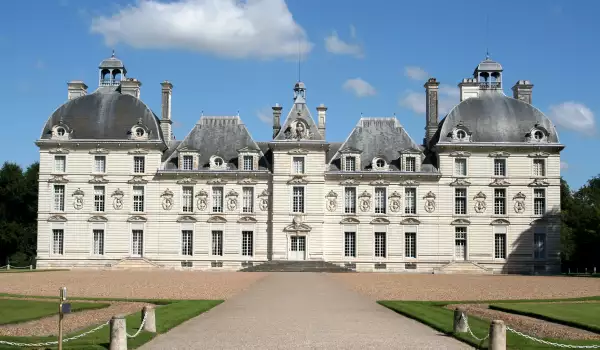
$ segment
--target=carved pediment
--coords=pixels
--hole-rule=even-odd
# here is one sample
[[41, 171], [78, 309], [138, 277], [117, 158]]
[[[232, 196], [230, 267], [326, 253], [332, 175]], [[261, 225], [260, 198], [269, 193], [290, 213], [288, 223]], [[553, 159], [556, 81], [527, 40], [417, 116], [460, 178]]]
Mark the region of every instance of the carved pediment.
[[133, 155], [142, 155], [147, 154], [150, 152], [147, 150], [142, 148], [136, 147], [138, 148], [128, 151], [128, 154]]
[[173, 197], [174, 193], [171, 190], [167, 188], [161, 195], [161, 197]]
[[412, 148], [406, 148], [399, 151], [399, 153], [404, 154], [419, 154], [423, 152], [419, 149], [415, 148], [410, 147]]
[[454, 157], [470, 157], [471, 155], [471, 153], [467, 151], [453, 151], [449, 153], [449, 156]]
[[518, 192], [513, 198], [513, 200], [524, 199], [522, 200], [526, 199], [526, 195], [521, 192]]
[[286, 183], [288, 184], [306, 184], [309, 182], [302, 176], [295, 176]]
[[400, 183], [400, 185], [407, 186], [418, 186], [420, 183], [414, 180], [410, 179], [409, 180], [405, 180], [405, 181]]
[[196, 184], [197, 182], [196, 180], [189, 177], [188, 177], [181, 179], [177, 180], [177, 184]]
[[465, 179], [461, 178], [457, 178], [452, 182], [451, 181], [450, 186], [469, 186], [471, 183]]
[[510, 182], [503, 178], [496, 178], [488, 185], [490, 186], [497, 187], [506, 186], [510, 185]]
[[83, 197], [84, 196], [84, 192], [79, 188], [78, 188], [73, 192], [72, 196], [79, 196]]
[[237, 150], [238, 153], [259, 153], [260, 151], [261, 150], [248, 146], [242, 148]]
[[108, 220], [105, 216], [97, 215], [93, 216], [91, 216], [88, 220], [88, 222], [107, 222]]
[[339, 153], [344, 154], [361, 154], [362, 152], [361, 150], [351, 147], [346, 147], [340, 150], [339, 149]]
[[362, 192], [359, 196], [359, 198], [370, 198], [372, 196], [369, 192], [365, 190], [365, 191]]
[[477, 193], [473, 198], [474, 199], [482, 199], [484, 200], [488, 197], [481, 191]]
[[284, 230], [286, 232], [309, 232], [313, 229], [308, 225], [303, 223], [295, 222], [285, 227]]
[[180, 223], [193, 223], [197, 222], [196, 218], [195, 218], [192, 216], [186, 215], [182, 215], [184, 216], [179, 216], [176, 221]]
[[389, 181], [382, 179], [378, 179], [370, 182], [370, 185], [379, 186], [386, 186], [390, 184], [390, 181]]
[[110, 151], [108, 149], [97, 146], [96, 148], [89, 151], [89, 154], [109, 154]]
[[529, 155], [527, 156], [534, 158], [546, 158], [550, 156], [550, 154], [546, 152], [538, 151], [540, 152], [535, 152], [529, 153]]
[[212, 216], [206, 221], [209, 223], [226, 223], [227, 221], [224, 217], [220, 216]]
[[511, 156], [509, 155], [511, 154], [505, 151], [494, 151], [489, 154], [490, 157], [503, 158]]
[[417, 219], [412, 217], [408, 217], [404, 219], [400, 222], [400, 224], [405, 225], [418, 225], [420, 224], [420, 220]]
[[195, 196], [196, 197], [208, 197], [208, 193], [204, 190], [200, 190]]
[[292, 149], [288, 151], [288, 154], [295, 155], [305, 155], [309, 153], [309, 151], [305, 149], [299, 148], [295, 148], [297, 149]]
[[112, 193], [112, 195], [110, 196], [115, 197], [122, 197], [124, 196], [124, 192], [118, 188]]
[[534, 187], [545, 187], [549, 186], [549, 182], [544, 179], [534, 179], [529, 185], [529, 186]]
[[374, 224], [388, 224], [391, 222], [387, 219], [382, 217], [379, 217], [375, 218], [369, 223]]
[[49, 222], [66, 222], [67, 220], [68, 219], [64, 216], [60, 215], [52, 215], [54, 216], [50, 216], [47, 220]]
[[48, 181], [50, 183], [67, 183], [69, 180], [64, 177], [64, 175], [52, 175]]
[[237, 191], [236, 193], [236, 191], [232, 189], [232, 190], [229, 191], [226, 196], [229, 197], [237, 197], [239, 195]]
[[360, 182], [353, 178], [349, 178], [340, 182], [339, 184], [345, 186], [359, 185], [360, 183]]
[[540, 219], [535, 219], [530, 222], [530, 226], [536, 226], [540, 225], [543, 226], [548, 225], [549, 222], [550, 221], [545, 218], [538, 218]]
[[51, 154], [67, 154], [71, 152], [67, 149], [62, 147], [58, 147], [56, 148], [50, 149], [49, 152]]
[[92, 184], [99, 184], [108, 183], [109, 181], [102, 175], [94, 175], [88, 182]]
[[132, 215], [134, 216], [130, 216], [127, 220], [129, 222], [145, 222], [148, 220], [144, 217], [139, 215]]
[[435, 199], [436, 197], [436, 195], [431, 191], [430, 191], [422, 198], [425, 199], [430, 198]]
[[145, 184], [149, 182], [142, 177], [144, 176], [135, 175], [127, 182], [130, 184]]
[[255, 218], [251, 216], [242, 216], [244, 217], [240, 217], [237, 222], [240, 223], [255, 223], [257, 222], [256, 218]]
[[270, 194], [268, 190], [266, 189], [264, 189], [258, 197], [268, 197]]
[[467, 225], [471, 224], [470, 220], [462, 218], [457, 218], [451, 222], [451, 225]]
[[360, 222], [357, 218], [351, 217], [344, 217], [340, 222], [340, 224], [359, 224]]
[[395, 191], [391, 193], [388, 198], [401, 198], [401, 194], [397, 191]]
[[219, 177], [217, 177], [212, 179], [211, 179], [207, 181], [207, 184], [215, 185], [226, 184], [227, 182], [227, 181]]
[[259, 181], [257, 181], [251, 178], [245, 178], [237, 181], [238, 184], [246, 185], [250, 185], [255, 184]]
[[510, 222], [506, 219], [495, 219], [489, 224], [492, 225], [510, 225]]
[[326, 198], [337, 198], [338, 196], [338, 194], [332, 190], [326, 195]]

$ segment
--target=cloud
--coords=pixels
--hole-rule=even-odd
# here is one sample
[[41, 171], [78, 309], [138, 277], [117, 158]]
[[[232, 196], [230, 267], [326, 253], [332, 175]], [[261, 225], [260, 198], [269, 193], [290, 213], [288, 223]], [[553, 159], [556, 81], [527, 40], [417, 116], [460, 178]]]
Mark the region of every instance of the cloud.
[[364, 80], [360, 78], [356, 78], [352, 79], [348, 79], [343, 85], [343, 89], [349, 91], [353, 92], [358, 98], [363, 97], [372, 96], [376, 94], [376, 90], [371, 84]]
[[222, 57], [235, 58], [257, 58], [261, 59], [284, 58], [297, 58], [299, 53], [306, 54], [312, 49], [313, 44], [309, 42], [305, 31], [293, 18], [284, 0], [183, 0], [166, 2], [161, 0], [141, 0], [132, 5], [123, 8], [111, 16], [99, 16], [92, 19], [91, 32], [103, 35], [106, 45], [111, 46], [122, 43], [141, 49], [182, 49], [212, 54]]
[[270, 125], [273, 121], [272, 109], [270, 107], [266, 107], [257, 111], [256, 114], [259, 120], [262, 122]]
[[[340, 39], [336, 31], [333, 31], [330, 36], [325, 37], [324, 41], [326, 50], [331, 53], [335, 54], [344, 55], [348, 55], [353, 56], [357, 58], [363, 58], [364, 54], [363, 47], [359, 44], [355, 42], [353, 43], [344, 41]], [[356, 40], [356, 30], [354, 26], [350, 26], [350, 35], [351, 39]]]
[[[424, 114], [426, 111], [426, 98], [424, 92], [417, 92], [409, 90], [400, 98], [399, 102], [400, 106], [407, 108], [418, 114]], [[442, 89], [442, 85], [440, 85], [438, 104], [438, 109], [441, 116], [445, 115], [459, 102], [458, 95], [455, 90], [459, 90], [451, 87]]]
[[425, 81], [428, 77], [428, 73], [423, 69], [417, 66], [406, 66], [405, 69], [405, 76], [406, 76], [413, 80], [420, 80]]
[[549, 117], [558, 125], [564, 128], [585, 134], [590, 135], [594, 134], [596, 130], [596, 125], [594, 113], [589, 108], [583, 104], [571, 101], [567, 101], [557, 105], [551, 105], [549, 109]]
[[567, 170], [569, 166], [568, 167], [568, 163], [564, 161], [560, 161], [560, 169], [563, 170]]
[[458, 99], [460, 95], [460, 90], [457, 86], [453, 86], [446, 84], [440, 84], [439, 87], [440, 94], [445, 95], [449, 97], [453, 97]]

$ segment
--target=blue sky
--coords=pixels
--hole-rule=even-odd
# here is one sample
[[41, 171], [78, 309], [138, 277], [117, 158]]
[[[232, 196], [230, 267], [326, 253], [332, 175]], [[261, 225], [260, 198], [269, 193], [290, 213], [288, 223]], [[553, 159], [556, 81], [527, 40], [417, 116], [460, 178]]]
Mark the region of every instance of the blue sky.
[[533, 104], [549, 115], [558, 128], [560, 139], [567, 147], [562, 154], [564, 176], [575, 189], [600, 172], [600, 163], [588, 155], [600, 146], [595, 118], [600, 111], [600, 101], [595, 83], [600, 80], [597, 64], [600, 48], [596, 43], [600, 27], [596, 14], [600, 9], [600, 2], [541, 0], [489, 2], [477, 1], [437, 1], [419, 2], [374, 0], [370, 1], [312, 0], [247, 0], [245, 10], [234, 6], [235, 0], [129, 1], [22, 0], [6, 2], [0, 14], [0, 63], [5, 73], [0, 93], [6, 125], [0, 159], [26, 165], [38, 159], [35, 141], [49, 115], [66, 100], [68, 80], [85, 80], [91, 93], [98, 85], [97, 63], [110, 56], [112, 47], [127, 66], [129, 76], [142, 81], [141, 97], [158, 115], [160, 111], [160, 82], [169, 79], [174, 85], [172, 110], [176, 137], [181, 140], [201, 115], [240, 115], [257, 141], [265, 141], [271, 138], [270, 107], [279, 102], [287, 111], [292, 103], [292, 88], [298, 77], [297, 63], [298, 47], [303, 52], [302, 79], [307, 85], [308, 102], [312, 111], [322, 102], [328, 107], [328, 140], [342, 142], [363, 114], [367, 116], [396, 116], [417, 142], [424, 134], [424, 112], [423, 82], [432, 75], [443, 84], [440, 106], [445, 111], [457, 102], [456, 85], [462, 78], [469, 77], [488, 49], [492, 58], [504, 65], [505, 93], [511, 95], [510, 87], [521, 78], [534, 83]]

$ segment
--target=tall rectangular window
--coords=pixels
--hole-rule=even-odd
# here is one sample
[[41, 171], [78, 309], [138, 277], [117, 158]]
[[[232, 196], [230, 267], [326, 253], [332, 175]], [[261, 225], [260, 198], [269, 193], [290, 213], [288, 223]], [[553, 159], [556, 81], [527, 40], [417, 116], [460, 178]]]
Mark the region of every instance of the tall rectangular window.
[[386, 257], [386, 232], [375, 232], [375, 257], [384, 258]]
[[455, 214], [461, 215], [462, 214], [466, 214], [467, 212], [467, 189], [465, 188], [456, 188], [455, 191]]
[[506, 228], [502, 226], [495, 228], [494, 252], [494, 258], [497, 259], [506, 259], [506, 246], [507, 248], [506, 241]]
[[533, 175], [541, 177], [546, 176], [545, 171], [545, 160], [543, 159], [534, 159], [533, 162]]
[[386, 213], [386, 188], [382, 187], [379, 187], [375, 188], [375, 197], [374, 195], [375, 201], [375, 213], [384, 214]]
[[494, 176], [498, 176], [502, 177], [506, 176], [506, 159], [494, 159]]
[[55, 155], [54, 158], [54, 172], [57, 173], [65, 173], [66, 171], [66, 156], [62, 155]]
[[65, 185], [54, 185], [54, 193], [53, 210], [56, 211], [61, 211], [61, 212], [65, 210]]
[[247, 171], [251, 171], [254, 170], [253, 167], [254, 164], [253, 159], [254, 157], [250, 155], [246, 155], [244, 156], [243, 157], [243, 170]]
[[104, 212], [105, 210], [105, 187], [103, 186], [94, 186], [94, 210], [97, 212]]
[[223, 254], [223, 232], [221, 231], [212, 231], [212, 255], [217, 256], [222, 256]]
[[293, 170], [295, 174], [304, 174], [305, 172], [305, 170], [304, 157], [293, 157]]
[[223, 187], [213, 187], [212, 190], [212, 207], [213, 212], [223, 212]]
[[410, 156], [405, 158], [405, 171], [410, 172], [415, 172], [416, 170], [416, 158], [412, 156]]
[[242, 231], [242, 256], [253, 256], [253, 231]]
[[304, 191], [304, 187], [296, 186], [297, 187], [293, 187], [293, 206], [292, 211], [295, 213], [304, 213], [304, 204], [305, 200], [304, 195], [305, 195]]
[[467, 176], [467, 159], [465, 158], [456, 158], [455, 161], [455, 175], [458, 176]]
[[134, 173], [144, 173], [145, 171], [145, 157], [143, 156], [134, 156]]
[[534, 258], [537, 259], [545, 259], [546, 257], [546, 234], [544, 230], [536, 227], [534, 231]]
[[505, 215], [506, 213], [506, 189], [494, 189], [494, 214], [497, 215]]
[[94, 230], [93, 231], [93, 254], [96, 255], [104, 255], [104, 230], [102, 229], [96, 229]]
[[133, 211], [136, 212], [143, 212], [144, 210], [144, 187], [142, 186], [134, 186], [133, 189]]
[[356, 213], [356, 188], [352, 187], [345, 187], [344, 192], [344, 199], [345, 205], [344, 212], [347, 213]]
[[192, 186], [184, 186], [182, 189], [182, 211], [185, 212], [193, 212], [193, 193], [194, 191]]
[[193, 170], [193, 156], [191, 155], [184, 155], [183, 158], [183, 170]]
[[191, 230], [182, 230], [181, 232], [182, 234], [181, 239], [182, 245], [182, 249], [181, 254], [185, 256], [192, 256], [193, 254], [193, 231]]
[[416, 214], [416, 188], [405, 188], [405, 214]]
[[546, 194], [545, 189], [534, 189], [534, 215], [544, 215], [546, 211]]
[[354, 232], [345, 232], [344, 249], [344, 256], [347, 257], [356, 257], [356, 233]]
[[252, 213], [254, 210], [254, 191], [253, 187], [243, 187], [242, 193], [243, 191], [242, 198], [243, 202], [242, 211], [245, 213]]
[[345, 171], [356, 171], [356, 158], [353, 156], [349, 156], [345, 157]]
[[106, 171], [106, 156], [100, 155], [98, 155], [94, 157], [94, 172], [97, 173], [105, 173]]
[[417, 249], [416, 242], [416, 232], [406, 232], [405, 235], [405, 257], [408, 258], [416, 258], [416, 247]]
[[53, 237], [52, 254], [57, 255], [63, 255], [64, 251], [64, 230], [62, 229], [53, 229]]

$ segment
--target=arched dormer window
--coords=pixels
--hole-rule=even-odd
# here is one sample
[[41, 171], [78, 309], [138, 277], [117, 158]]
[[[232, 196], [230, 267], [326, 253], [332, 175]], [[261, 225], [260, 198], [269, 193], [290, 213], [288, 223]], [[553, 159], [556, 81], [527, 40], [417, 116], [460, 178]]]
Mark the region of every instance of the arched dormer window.
[[147, 140], [149, 137], [150, 131], [146, 126], [142, 124], [141, 117], [140, 119], [136, 125], [132, 126], [132, 127], [128, 133], [129, 133], [130, 137], [130, 139], [139, 140]]
[[449, 136], [451, 136], [453, 142], [470, 142], [471, 140], [471, 136], [472, 134], [466, 126], [461, 123], [463, 122], [459, 122], [459, 124], [454, 128]]
[[375, 171], [385, 171], [389, 169], [389, 165], [385, 158], [381, 156], [376, 156], [372, 161], [372, 170]]
[[72, 130], [65, 124], [61, 122], [59, 124], [52, 127], [51, 132], [51, 138], [54, 139], [62, 140], [66, 140], [71, 138], [71, 132]]
[[210, 157], [210, 169], [215, 170], [226, 170], [227, 168], [227, 164], [223, 158], [219, 156], [215, 155], [214, 155]]
[[526, 136], [526, 140], [529, 142], [547, 142], [548, 132], [546, 129], [538, 124], [536, 124], [530, 131]]

